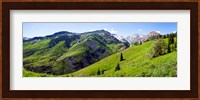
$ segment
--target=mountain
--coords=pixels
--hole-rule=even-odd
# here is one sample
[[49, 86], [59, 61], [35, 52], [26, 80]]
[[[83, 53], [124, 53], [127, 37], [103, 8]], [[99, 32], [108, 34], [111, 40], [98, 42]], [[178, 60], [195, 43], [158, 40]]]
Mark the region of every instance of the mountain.
[[30, 39], [27, 37], [23, 37], [23, 41], [26, 41]]
[[23, 46], [23, 62], [24, 68], [25, 70], [40, 73], [45, 73], [55, 75], [60, 75], [70, 73], [84, 68], [106, 57], [119, 51], [123, 50], [129, 46], [124, 42], [120, 41], [110, 33], [108, 31], [102, 30], [97, 30], [95, 31], [80, 33], [74, 33], [66, 31], [63, 31], [55, 33], [54, 34], [42, 37], [36, 37], [25, 40], [22, 41], [24, 41]]
[[159, 37], [160, 35], [161, 37], [160, 33], [159, 33], [155, 31], [152, 31], [150, 32], [146, 35], [134, 34], [130, 36], [126, 37], [126, 38], [131, 44], [138, 43], [143, 43], [149, 40], [153, 40]]
[[129, 41], [125, 38], [123, 36], [119, 36], [116, 34], [111, 34], [120, 41], [124, 43], [126, 44], [124, 45], [130, 46], [131, 45]]
[[136, 43], [137, 41], [137, 43], [142, 40], [145, 36], [143, 35], [138, 34], [134, 34], [125, 38], [132, 44]]
[[146, 39], [152, 40], [156, 39], [161, 36], [161, 34], [155, 31], [151, 31], [148, 35], [147, 33]]
[[[134, 46], [132, 46], [122, 51], [109, 56], [85, 68], [72, 73], [63, 75], [63, 76], [70, 77], [118, 77], [176, 77], [177, 75], [177, 52], [175, 51], [150, 59], [149, 60], [148, 53], [150, 48], [153, 45], [154, 41], [149, 41], [140, 45]], [[168, 39], [166, 38], [167, 39], [162, 39], [167, 43], [168, 43]], [[123, 55], [123, 59], [121, 62], [120, 58], [122, 54]], [[116, 69], [118, 65], [118, 69], [116, 71]]]

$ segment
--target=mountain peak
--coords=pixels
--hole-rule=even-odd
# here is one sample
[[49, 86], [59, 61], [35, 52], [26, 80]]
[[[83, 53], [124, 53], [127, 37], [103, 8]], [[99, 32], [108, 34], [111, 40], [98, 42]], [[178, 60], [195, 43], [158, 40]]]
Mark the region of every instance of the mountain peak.
[[150, 36], [160, 35], [161, 34], [155, 31], [152, 31], [147, 35]]
[[94, 33], [98, 32], [107, 33], [111, 33], [103, 29], [102, 29], [100, 30], [90, 31], [92, 32], [96, 32]]
[[72, 32], [64, 31], [60, 31], [53, 34], [54, 35], [58, 35], [71, 33]]

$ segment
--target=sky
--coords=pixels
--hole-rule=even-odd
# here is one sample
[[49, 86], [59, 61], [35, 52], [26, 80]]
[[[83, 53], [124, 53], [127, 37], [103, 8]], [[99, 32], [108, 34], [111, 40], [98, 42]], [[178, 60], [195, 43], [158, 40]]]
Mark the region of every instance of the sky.
[[53, 34], [60, 31], [66, 31], [80, 33], [97, 30], [101, 30], [103, 29], [110, 32], [110, 33], [125, 37], [130, 36], [134, 34], [140, 34], [145, 35], [152, 31], [156, 31], [162, 34], [172, 33], [173, 32], [177, 31], [177, 23], [175, 22], [100, 22], [84, 23], [86, 22], [78, 23], [67, 23], [69, 22], [63, 23], [43, 22], [42, 23], [38, 22], [24, 22], [23, 25], [23, 37], [27, 37], [30, 38], [38, 36], [44, 36]]

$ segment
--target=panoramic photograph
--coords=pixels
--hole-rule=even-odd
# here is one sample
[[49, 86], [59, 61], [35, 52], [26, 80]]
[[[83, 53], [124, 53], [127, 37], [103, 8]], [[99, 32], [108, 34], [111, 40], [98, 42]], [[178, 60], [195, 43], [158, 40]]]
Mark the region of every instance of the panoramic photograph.
[[87, 22], [43, 22], [24, 22], [23, 27], [23, 77], [177, 77], [177, 22]]

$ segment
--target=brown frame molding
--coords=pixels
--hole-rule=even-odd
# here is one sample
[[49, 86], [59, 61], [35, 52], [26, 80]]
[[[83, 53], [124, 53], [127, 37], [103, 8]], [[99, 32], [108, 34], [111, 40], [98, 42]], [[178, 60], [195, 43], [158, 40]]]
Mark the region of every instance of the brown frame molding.
[[[85, 98], [124, 98], [139, 97], [148, 98], [146, 97], [153, 98], [159, 98], [157, 97], [166, 98], [172, 97], [175, 98], [194, 98], [198, 97], [198, 40], [198, 3], [196, 2], [3, 2], [2, 4], [3, 8], [2, 27], [2, 80], [2, 90], [3, 98], [47, 98]], [[61, 90], [63, 91], [53, 90], [48, 91], [46, 90], [33, 90], [35, 91], [29, 90], [25, 91], [19, 90], [10, 90], [10, 33], [10, 10], [73, 10], [77, 10], [75, 9], [84, 10], [139, 10], [190, 10], [191, 12], [190, 16], [191, 16], [190, 22], [191, 26], [190, 25], [191, 30], [190, 34], [191, 36], [190, 40], [191, 44], [190, 51], [191, 49], [190, 56], [190, 60], [191, 62], [190, 67], [191, 71], [190, 74], [191, 91], [183, 90], [160, 90], [162, 91], [156, 90], [124, 90], [120, 91], [120, 90], [113, 91], [109, 90], [108, 91], [104, 90], [72, 90], [74, 91], [68, 90]]]

